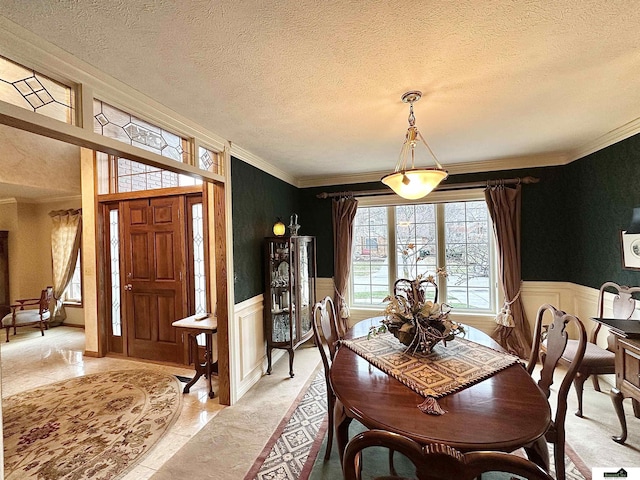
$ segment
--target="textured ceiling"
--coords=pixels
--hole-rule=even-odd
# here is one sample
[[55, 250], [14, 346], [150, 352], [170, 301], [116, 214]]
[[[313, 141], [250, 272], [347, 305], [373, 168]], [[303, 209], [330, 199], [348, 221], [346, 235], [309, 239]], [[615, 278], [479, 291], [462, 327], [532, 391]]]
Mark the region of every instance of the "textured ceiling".
[[8, 198], [16, 198], [20, 200], [31, 201], [41, 200], [45, 198], [77, 196], [81, 194], [80, 175], [80, 151], [79, 147], [5, 126], [0, 124], [0, 200]]
[[416, 107], [417, 124], [445, 167], [454, 163], [571, 152], [640, 117], [640, 10], [634, 2], [609, 0], [531, 1], [361, 1], [282, 0], [275, 2], [233, 0], [177, 2], [173, 0], [23, 2], [19, 0], [0, 0], [0, 14], [65, 50], [296, 177], [386, 171], [394, 166], [406, 128], [407, 108], [399, 99], [403, 92], [419, 88], [426, 94]]

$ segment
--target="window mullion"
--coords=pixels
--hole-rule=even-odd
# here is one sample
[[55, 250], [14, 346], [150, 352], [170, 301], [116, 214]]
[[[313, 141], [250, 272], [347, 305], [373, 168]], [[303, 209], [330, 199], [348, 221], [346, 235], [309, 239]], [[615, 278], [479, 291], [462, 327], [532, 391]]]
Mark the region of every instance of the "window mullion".
[[[437, 253], [437, 259], [436, 264], [437, 268], [446, 268], [446, 253], [445, 230], [445, 211], [444, 213], [445, 203], [438, 203], [435, 205], [436, 231]], [[446, 277], [438, 277], [437, 279], [439, 294], [439, 302], [445, 302], [447, 298], [447, 282]]]
[[389, 243], [388, 252], [388, 272], [389, 286], [391, 291], [396, 280], [397, 270], [397, 251], [395, 225], [396, 227], [396, 221], [395, 206], [387, 206], [387, 219], [388, 217], [387, 225], [388, 245]]

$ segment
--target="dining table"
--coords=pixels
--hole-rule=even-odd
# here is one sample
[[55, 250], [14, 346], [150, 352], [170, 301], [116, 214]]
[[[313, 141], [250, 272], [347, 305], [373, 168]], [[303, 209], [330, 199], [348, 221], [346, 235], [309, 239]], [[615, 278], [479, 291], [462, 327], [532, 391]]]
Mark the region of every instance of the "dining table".
[[[330, 371], [330, 382], [343, 412], [336, 416], [336, 434], [339, 452], [343, 452], [349, 439], [349, 425], [354, 418], [370, 429], [382, 429], [406, 436], [421, 444], [438, 443], [449, 445], [463, 452], [485, 450], [512, 452], [523, 446], [531, 448], [539, 458], [538, 462], [542, 468], [549, 471], [549, 457], [544, 435], [551, 424], [551, 413], [548, 400], [521, 363], [515, 363], [474, 384], [438, 398], [437, 403], [447, 412], [439, 416], [425, 413], [418, 408], [425, 398], [395, 378], [384, 372], [351, 349], [341, 344], [336, 353]], [[464, 325], [464, 337], [472, 342], [503, 352], [503, 348], [489, 336], [476, 328]], [[344, 339], [352, 339], [368, 336], [371, 326], [379, 326], [383, 317], [374, 317], [359, 322], [346, 332]]]

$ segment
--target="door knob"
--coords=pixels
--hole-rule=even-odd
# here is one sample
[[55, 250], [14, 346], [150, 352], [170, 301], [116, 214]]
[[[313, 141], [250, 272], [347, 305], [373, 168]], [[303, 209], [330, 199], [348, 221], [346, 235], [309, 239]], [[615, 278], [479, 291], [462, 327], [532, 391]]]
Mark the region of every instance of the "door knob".
[[125, 290], [130, 291], [132, 290], [132, 285], [130, 284], [126, 284], [124, 287]]

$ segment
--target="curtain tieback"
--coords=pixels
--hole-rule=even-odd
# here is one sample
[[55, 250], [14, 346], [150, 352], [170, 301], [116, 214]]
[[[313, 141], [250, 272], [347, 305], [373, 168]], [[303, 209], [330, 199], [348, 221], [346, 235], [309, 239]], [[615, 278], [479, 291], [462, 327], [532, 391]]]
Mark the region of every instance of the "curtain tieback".
[[499, 325], [504, 326], [510, 328], [514, 328], [515, 324], [511, 312], [510, 308], [513, 303], [518, 299], [521, 293], [522, 285], [521, 281], [520, 287], [518, 291], [511, 301], [509, 301], [505, 298], [504, 304], [501, 310], [497, 315], [495, 321]]
[[350, 316], [350, 311], [346, 301], [343, 295], [334, 287], [334, 290], [336, 294], [340, 301], [339, 310], [339, 314], [340, 318], [344, 319], [348, 319]]

